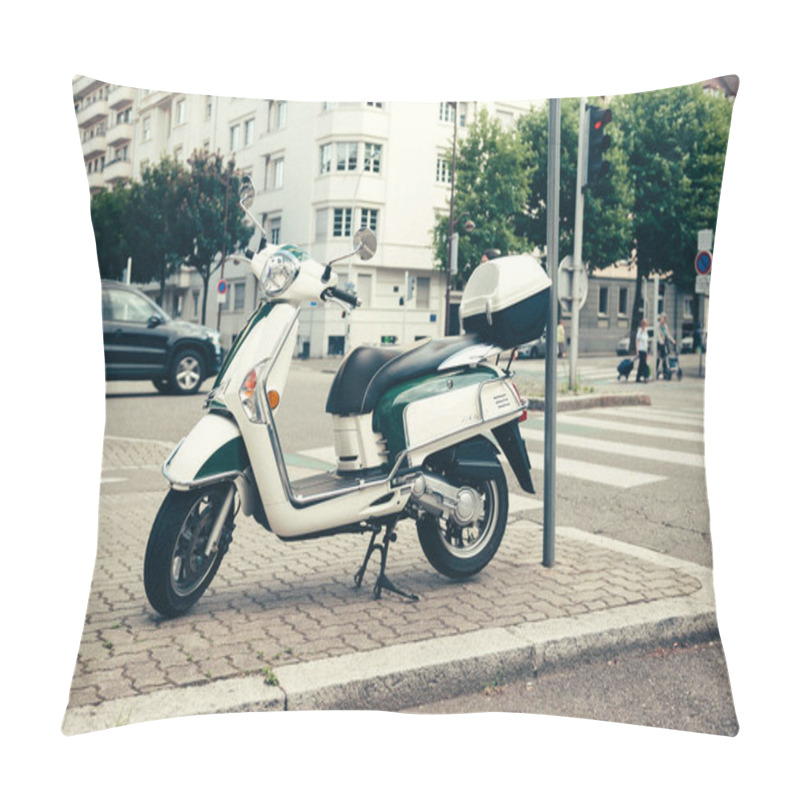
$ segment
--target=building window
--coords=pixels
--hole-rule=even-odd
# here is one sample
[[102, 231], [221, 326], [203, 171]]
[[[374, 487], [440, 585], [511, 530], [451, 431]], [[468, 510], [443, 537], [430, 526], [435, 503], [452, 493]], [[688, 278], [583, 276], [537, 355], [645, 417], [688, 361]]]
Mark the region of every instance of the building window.
[[378, 209], [365, 209], [361, 209], [361, 217], [360, 228], [368, 228], [377, 233], [377, 227]]
[[148, 117], [143, 118], [143, 141], [149, 141], [151, 138], [151, 119], [148, 115]]
[[245, 307], [246, 284], [243, 282], [238, 282], [233, 285], [234, 301], [234, 311], [242, 311]]
[[453, 122], [455, 110], [454, 109], [450, 102], [441, 102], [439, 106], [439, 120], [445, 122]]
[[337, 145], [337, 171], [355, 171], [357, 167], [357, 160], [358, 144], [355, 142], [339, 142]]
[[281, 217], [275, 217], [270, 220], [270, 242], [273, 244], [280, 244], [281, 230]]
[[328, 356], [335, 356], [344, 355], [345, 340], [345, 336], [328, 336]]
[[419, 309], [426, 309], [430, 307], [430, 277], [418, 277], [416, 283], [416, 307]]
[[436, 175], [436, 179], [437, 183], [444, 183], [449, 184], [451, 181], [451, 161], [445, 156], [437, 156]]
[[628, 291], [627, 287], [620, 287], [619, 291], [618, 312], [618, 316], [627, 316], [628, 312]]
[[382, 147], [380, 144], [370, 143], [366, 143], [364, 146], [364, 172], [380, 173]]
[[332, 144], [328, 143], [320, 147], [320, 174], [327, 174], [331, 172], [332, 149]]
[[608, 316], [608, 287], [600, 287], [599, 292], [598, 313], [603, 316]]
[[333, 220], [333, 237], [348, 237], [351, 235], [352, 215], [352, 208], [335, 208]]
[[181, 162], [183, 158], [183, 148], [180, 146], [175, 148], [174, 153], [174, 158], [176, 162]]
[[683, 301], [683, 318], [693, 318], [692, 300], [692, 296], [684, 296]]
[[253, 144], [254, 140], [255, 120], [251, 119], [244, 122], [244, 145], [248, 146]]
[[206, 96], [205, 115], [207, 120], [211, 119], [213, 111], [213, 100], [212, 96]]
[[133, 108], [129, 107], [117, 113], [116, 122], [118, 124], [130, 123], [131, 119], [131, 113], [132, 109]]
[[239, 148], [240, 134], [240, 125], [238, 124], [230, 127], [230, 151], [235, 151]]
[[179, 125], [183, 124], [186, 120], [186, 104], [184, 99], [177, 101], [175, 111], [175, 124]]
[[284, 158], [274, 160], [272, 167], [272, 189], [279, 189], [283, 187], [284, 179]]
[[285, 128], [287, 119], [287, 103], [284, 101], [277, 103], [275, 110], [275, 129], [281, 129]]
[[200, 294], [197, 290], [192, 293], [193, 303], [193, 317], [196, 318], [199, 316], [199, 300]]
[[366, 106], [369, 107], [382, 108], [384, 103], [380, 102], [368, 102], [370, 101], [366, 102]]

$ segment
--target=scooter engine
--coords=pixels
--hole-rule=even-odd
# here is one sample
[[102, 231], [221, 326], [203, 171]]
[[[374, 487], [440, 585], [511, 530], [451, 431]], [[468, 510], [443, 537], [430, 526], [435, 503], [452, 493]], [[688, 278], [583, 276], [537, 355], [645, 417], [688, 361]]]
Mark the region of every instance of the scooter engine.
[[458, 526], [463, 527], [473, 524], [479, 517], [483, 507], [482, 497], [474, 488], [467, 486], [455, 486], [440, 478], [427, 474], [420, 474], [413, 479], [411, 486], [411, 497], [408, 504], [422, 512], [426, 512], [435, 516], [453, 520]]

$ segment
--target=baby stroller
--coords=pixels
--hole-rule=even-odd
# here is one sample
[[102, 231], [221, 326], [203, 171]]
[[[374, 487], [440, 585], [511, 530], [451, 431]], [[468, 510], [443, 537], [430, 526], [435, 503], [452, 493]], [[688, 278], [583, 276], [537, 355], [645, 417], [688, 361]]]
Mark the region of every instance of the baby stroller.
[[677, 380], [682, 380], [682, 370], [679, 361], [677, 349], [677, 345], [672, 345], [668, 339], [665, 343], [665, 358], [663, 358], [661, 364], [662, 372], [661, 374], [664, 380], [671, 380], [674, 374]]

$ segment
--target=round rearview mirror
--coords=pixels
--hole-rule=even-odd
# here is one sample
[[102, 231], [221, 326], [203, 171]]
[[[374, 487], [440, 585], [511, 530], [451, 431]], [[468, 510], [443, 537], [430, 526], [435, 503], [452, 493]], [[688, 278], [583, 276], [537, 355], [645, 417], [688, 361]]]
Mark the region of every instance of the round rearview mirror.
[[371, 229], [364, 228], [357, 231], [354, 236], [354, 245], [361, 260], [367, 260], [373, 257], [376, 251], [377, 246], [377, 242], [375, 234]]
[[252, 205], [255, 195], [255, 189], [249, 176], [245, 176], [241, 182], [239, 192], [239, 201], [243, 208], [248, 208]]

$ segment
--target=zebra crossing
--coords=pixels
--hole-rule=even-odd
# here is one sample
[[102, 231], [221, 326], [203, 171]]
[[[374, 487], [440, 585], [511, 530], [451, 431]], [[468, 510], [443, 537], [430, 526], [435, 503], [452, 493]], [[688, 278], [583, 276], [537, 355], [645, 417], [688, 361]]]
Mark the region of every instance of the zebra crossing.
[[[625, 490], [667, 480], [676, 469], [700, 472], [705, 468], [703, 441], [703, 411], [677, 411], [660, 409], [650, 406], [626, 406], [583, 410], [579, 412], [563, 412], [557, 415], [556, 448], [556, 475]], [[528, 421], [520, 428], [529, 453], [533, 471], [544, 472], [544, 414], [529, 415]], [[333, 446], [303, 451], [287, 459], [296, 469], [332, 469], [335, 463]], [[510, 512], [541, 507], [541, 500], [512, 494]]]
[[[702, 471], [705, 467], [702, 411], [668, 411], [646, 406], [624, 406], [558, 414], [556, 437], [556, 474], [622, 489], [628, 489], [669, 479], [675, 468]], [[544, 419], [539, 415], [522, 428], [523, 439], [535, 446], [528, 448], [534, 469], [543, 470]], [[579, 458], [565, 457], [563, 451], [578, 454]], [[619, 467], [620, 458], [631, 466]]]

